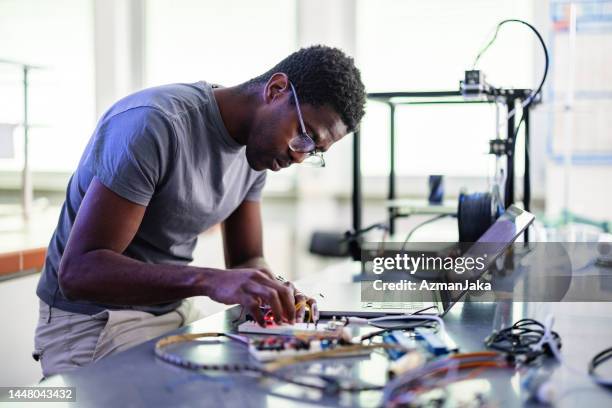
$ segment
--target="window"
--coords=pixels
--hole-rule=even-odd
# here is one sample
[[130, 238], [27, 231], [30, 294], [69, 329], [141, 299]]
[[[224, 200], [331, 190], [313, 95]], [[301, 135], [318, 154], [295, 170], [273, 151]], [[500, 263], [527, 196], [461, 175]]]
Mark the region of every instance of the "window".
[[[91, 1], [77, 0], [58, 0], [51, 2], [43, 0], [2, 0], [0, 4], [0, 59], [13, 60], [48, 67], [43, 70], [31, 70], [29, 95], [30, 149], [30, 165], [32, 170], [55, 171], [73, 171], [95, 125], [93, 50], [93, 6]], [[0, 122], [5, 123], [21, 124], [23, 120], [23, 97], [21, 68], [0, 63]], [[20, 125], [15, 132], [16, 157], [12, 159], [0, 159], [0, 170], [19, 170], [23, 164], [23, 129]]]
[[[201, 80], [226, 86], [239, 84], [266, 71], [297, 49], [297, 20], [295, 0], [207, 0], [185, 0], [178, 2], [171, 0], [148, 0], [146, 4], [146, 46], [145, 85], [150, 86], [180, 82], [195, 82]], [[266, 185], [266, 191], [286, 191], [292, 187], [296, 170], [292, 168], [279, 173], [270, 173]]]
[[[357, 8], [357, 60], [368, 92], [395, 91], [456, 90], [465, 70], [471, 68], [475, 55], [490, 38], [497, 23], [503, 19], [512, 17], [530, 20], [532, 15], [531, 2], [524, 0], [467, 0], [460, 2], [448, 0], [381, 0], [377, 1], [359, 0]], [[479, 105], [414, 105], [398, 108], [396, 115], [396, 159], [398, 176], [434, 174], [477, 176], [489, 176], [493, 158], [485, 154], [488, 150], [488, 140], [495, 137], [495, 107]], [[496, 41], [477, 66], [484, 71], [488, 81], [496, 86], [519, 87], [534, 87], [533, 51], [536, 43], [532, 33], [520, 26], [505, 25]], [[364, 156], [362, 164], [364, 175], [383, 175], [389, 172], [388, 148], [389, 116], [387, 106], [374, 102], [369, 102], [362, 127]]]
[[296, 49], [297, 42], [296, 17], [296, 1], [276, 0], [251, 1], [245, 0], [186, 0], [179, 2], [171, 0], [149, 0], [146, 4], [146, 81], [148, 86], [177, 82], [193, 82], [201, 80], [228, 86], [240, 83], [264, 72]]

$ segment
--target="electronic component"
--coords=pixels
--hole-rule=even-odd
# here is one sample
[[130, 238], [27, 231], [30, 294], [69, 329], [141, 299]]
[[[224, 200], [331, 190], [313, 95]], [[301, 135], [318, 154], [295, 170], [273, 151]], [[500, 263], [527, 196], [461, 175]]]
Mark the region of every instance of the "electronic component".
[[416, 351], [409, 351], [397, 360], [391, 362], [389, 366], [388, 373], [390, 378], [393, 378], [406, 372], [411, 371], [417, 369], [421, 367], [425, 364], [426, 360], [424, 354], [420, 352]]
[[361, 384], [341, 384], [334, 379], [326, 376], [319, 376], [320, 382], [308, 381], [281, 373], [276, 371], [281, 368], [302, 362], [331, 357], [335, 358], [369, 352], [376, 349], [389, 347], [385, 345], [371, 345], [351, 344], [336, 348], [323, 350], [303, 355], [296, 355], [285, 358], [281, 358], [275, 361], [264, 365], [244, 363], [228, 364], [221, 364], [192, 361], [168, 350], [169, 346], [181, 343], [196, 343], [198, 339], [225, 337], [238, 344], [250, 345], [248, 338], [230, 333], [212, 332], [208, 333], [188, 333], [163, 337], [155, 343], [155, 356], [161, 360], [173, 365], [193, 370], [207, 370], [239, 373], [246, 372], [256, 373], [261, 376], [275, 379], [306, 388], [315, 389], [327, 393], [349, 392], [354, 393], [365, 391], [381, 390], [383, 385]]
[[506, 139], [497, 138], [489, 140], [489, 153], [499, 157], [500, 156], [508, 154], [511, 150], [511, 146]]
[[[405, 353], [404, 351], [396, 349], [388, 349], [386, 350], [385, 350], [390, 359], [393, 361], [397, 360], [402, 357]], [[383, 342], [387, 344], [397, 344], [397, 343], [394, 337], [391, 333], [383, 333], [382, 336]]]
[[266, 321], [266, 327], [262, 327], [254, 321], [248, 321], [238, 325], [238, 332], [255, 334], [278, 335], [294, 335], [318, 333], [326, 333], [336, 337], [338, 337], [343, 330], [343, 326], [333, 321], [330, 321], [324, 324], [305, 323], [285, 324], [277, 324], [272, 321]]
[[313, 337], [307, 338], [292, 336], [281, 336], [275, 335], [251, 340], [249, 346], [249, 352], [253, 357], [259, 361], [264, 362], [270, 361], [285, 357], [292, 357], [312, 354], [329, 350], [337, 350], [336, 357], [349, 357], [367, 355], [371, 353], [371, 349], [356, 349], [353, 347], [344, 347], [352, 344], [341, 338], [321, 338], [314, 334]]
[[437, 356], [458, 351], [458, 347], [445, 332], [435, 333], [429, 330], [422, 328], [415, 328], [416, 338], [424, 341], [428, 351]]
[[469, 70], [465, 71], [464, 80], [460, 82], [460, 88], [462, 95], [466, 98], [473, 97], [477, 97], [483, 95], [487, 95], [491, 90], [491, 86], [487, 84], [485, 80], [485, 76], [483, 72], [479, 70]]
[[392, 345], [396, 345], [401, 346], [403, 350], [399, 348], [395, 349], [394, 348], [386, 349], [386, 351], [390, 359], [394, 361], [399, 359], [406, 354], [407, 350], [414, 350], [416, 345], [414, 340], [410, 338], [403, 332], [399, 330], [394, 330], [382, 334], [382, 338], [384, 343]]
[[525, 376], [521, 380], [520, 384], [522, 390], [524, 390], [527, 397], [524, 402], [534, 401], [541, 404], [549, 405], [553, 404], [555, 397], [555, 389], [552, 381], [551, 380], [551, 372], [537, 368], [533, 368], [528, 370]]

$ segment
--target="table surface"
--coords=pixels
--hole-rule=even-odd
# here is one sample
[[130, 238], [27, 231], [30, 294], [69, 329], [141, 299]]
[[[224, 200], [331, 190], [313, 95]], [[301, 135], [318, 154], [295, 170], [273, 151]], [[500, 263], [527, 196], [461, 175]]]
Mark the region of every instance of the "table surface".
[[[47, 379], [40, 386], [75, 386], [78, 406], [163, 406], [186, 407], [207, 405], [253, 407], [272, 406], [380, 406], [381, 392], [368, 392], [357, 394], [324, 395], [317, 390], [306, 390], [293, 385], [246, 375], [209, 372], [195, 372], [168, 364], [154, 357], [154, 340], [77, 370]], [[551, 383], [554, 389], [555, 405], [560, 407], [591, 406], [612, 406], [612, 391], [595, 385], [586, 375], [587, 364], [596, 353], [612, 345], [612, 302], [585, 303], [567, 302], [548, 303], [536, 302], [514, 302], [501, 300], [497, 302], [482, 303], [470, 302], [458, 303], [444, 318], [448, 332], [463, 352], [483, 350], [483, 340], [493, 330], [508, 326], [523, 317], [531, 317], [543, 321], [550, 312], [555, 316], [554, 328], [561, 336], [563, 343], [561, 351], [566, 363], [574, 369], [552, 364]], [[465, 397], [473, 390], [487, 393], [493, 406], [517, 406], [525, 404], [525, 396], [520, 387], [523, 374], [507, 369], [488, 369], [469, 382], [462, 383], [453, 391]], [[370, 357], [328, 361], [310, 366], [311, 370], [341, 373], [352, 378], [376, 384], [384, 383], [388, 359], [374, 352]], [[193, 346], [184, 352], [193, 360], [212, 363], [229, 362], [244, 362], [249, 359], [247, 350], [239, 344], [223, 341]], [[239, 308], [234, 307], [177, 330], [172, 333], [201, 332], [225, 332], [236, 328], [232, 322], [239, 316]], [[318, 286], [328, 296], [334, 292], [335, 285], [347, 281], [358, 267], [345, 263], [326, 271], [324, 280], [321, 274], [313, 275], [303, 285], [310, 287]]]

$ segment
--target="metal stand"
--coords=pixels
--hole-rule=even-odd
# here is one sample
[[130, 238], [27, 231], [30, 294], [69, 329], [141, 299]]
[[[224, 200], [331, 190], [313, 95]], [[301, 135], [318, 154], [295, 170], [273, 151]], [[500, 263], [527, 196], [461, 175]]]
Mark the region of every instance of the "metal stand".
[[33, 194], [33, 190], [31, 178], [31, 174], [29, 168], [29, 131], [30, 127], [29, 118], [29, 74], [32, 69], [41, 69], [44, 67], [37, 66], [15, 61], [0, 59], [0, 63], [16, 66], [21, 68], [23, 77], [22, 81], [23, 87], [23, 124], [22, 124], [24, 131], [24, 163], [22, 171], [22, 212], [24, 220], [29, 220], [31, 213]]

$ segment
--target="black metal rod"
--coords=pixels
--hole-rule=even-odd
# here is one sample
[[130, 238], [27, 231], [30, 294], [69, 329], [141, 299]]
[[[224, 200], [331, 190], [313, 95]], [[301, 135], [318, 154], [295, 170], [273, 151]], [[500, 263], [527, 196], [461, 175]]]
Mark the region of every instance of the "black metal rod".
[[511, 111], [514, 109], [516, 100], [513, 98], [508, 99], [506, 107], [508, 112], [507, 129], [507, 169], [505, 190], [504, 199], [504, 206], [507, 210], [514, 202], [514, 151], [515, 139], [514, 141], [515, 124], [514, 115], [510, 116]]
[[[368, 93], [367, 96], [369, 99], [378, 100], [384, 102], [392, 102], [391, 98], [437, 98], [442, 97], [463, 96], [460, 90], [451, 90], [449, 91], [433, 91], [411, 92], [380, 92]], [[532, 93], [532, 89], [505, 89], [501, 88], [488, 95], [500, 95], [509, 98], [524, 98], [528, 96]], [[397, 104], [401, 104], [401, 101], [392, 101]], [[493, 99], [488, 102], [495, 103]], [[466, 100], [467, 102], [471, 102], [470, 100]]]
[[385, 99], [387, 102], [389, 98], [403, 97], [438, 97], [457, 96], [461, 96], [461, 92], [457, 90], [452, 91], [435, 91], [413, 92], [382, 92], [368, 93], [368, 98], [375, 99]]
[[524, 194], [523, 201], [525, 210], [530, 211], [531, 190], [530, 179], [530, 120], [529, 109], [528, 107], [523, 112], [525, 125], [524, 130], [525, 153], [524, 160], [525, 165], [524, 176]]
[[414, 100], [408, 101], [394, 100], [393, 104], [397, 106], [402, 105], [453, 105], [462, 104], [460, 105], [469, 104], [490, 104], [493, 102], [486, 100], [462, 100], [456, 99], [458, 100], [435, 101], [437, 100]]
[[[393, 201], [396, 197], [396, 193], [395, 189], [396, 185], [395, 174], [395, 105], [389, 103], [390, 111], [390, 162], [388, 186], [388, 199]], [[391, 206], [388, 208], [389, 218], [389, 232], [391, 236], [395, 233], [395, 208]]]
[[[523, 201], [525, 211], [530, 211], [531, 191], [530, 161], [530, 109], [528, 105], [523, 111], [524, 125], [524, 167], [523, 190]], [[524, 241], [529, 243], [529, 228], [527, 228], [524, 233]]]
[[353, 137], [353, 180], [352, 203], [353, 210], [352, 213], [352, 217], [353, 231], [360, 231], [362, 227], [362, 202], [361, 179], [361, 175], [360, 166], [361, 162], [360, 145], [360, 132], [355, 130]]

